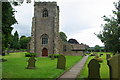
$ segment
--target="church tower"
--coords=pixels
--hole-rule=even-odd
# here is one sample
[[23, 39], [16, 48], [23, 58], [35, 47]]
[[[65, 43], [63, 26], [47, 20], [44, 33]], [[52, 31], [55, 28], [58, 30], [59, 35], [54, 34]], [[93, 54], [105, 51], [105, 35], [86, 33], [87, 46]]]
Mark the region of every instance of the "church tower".
[[59, 5], [58, 7], [56, 2], [35, 2], [34, 7], [34, 15], [32, 23], [32, 31], [31, 35], [30, 50], [31, 53], [37, 53], [37, 56], [48, 56], [50, 54], [58, 54], [59, 52]]

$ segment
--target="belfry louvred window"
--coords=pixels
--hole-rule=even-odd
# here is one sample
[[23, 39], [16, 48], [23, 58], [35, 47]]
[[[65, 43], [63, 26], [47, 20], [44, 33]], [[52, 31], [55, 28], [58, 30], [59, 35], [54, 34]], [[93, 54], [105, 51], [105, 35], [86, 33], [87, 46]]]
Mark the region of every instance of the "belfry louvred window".
[[44, 9], [43, 10], [42, 16], [44, 17], [48, 17], [48, 10], [46, 8]]

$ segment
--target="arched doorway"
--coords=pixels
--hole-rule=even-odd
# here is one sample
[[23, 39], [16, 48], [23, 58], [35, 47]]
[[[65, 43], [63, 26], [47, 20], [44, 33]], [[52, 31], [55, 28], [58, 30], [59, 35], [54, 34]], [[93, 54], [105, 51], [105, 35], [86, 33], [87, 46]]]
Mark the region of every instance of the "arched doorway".
[[48, 52], [47, 48], [43, 48], [42, 52], [42, 56], [48, 56]]

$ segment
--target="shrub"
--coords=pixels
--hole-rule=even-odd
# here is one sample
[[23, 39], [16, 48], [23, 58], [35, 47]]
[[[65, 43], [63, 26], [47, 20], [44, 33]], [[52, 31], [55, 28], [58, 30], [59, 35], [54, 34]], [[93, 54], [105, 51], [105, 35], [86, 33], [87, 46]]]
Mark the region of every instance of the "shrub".
[[2, 58], [1, 60], [0, 58], [0, 62], [3, 62], [8, 61], [6, 59]]
[[25, 57], [32, 57], [32, 56], [36, 57], [36, 53], [31, 53], [27, 52], [26, 54], [25, 52]]

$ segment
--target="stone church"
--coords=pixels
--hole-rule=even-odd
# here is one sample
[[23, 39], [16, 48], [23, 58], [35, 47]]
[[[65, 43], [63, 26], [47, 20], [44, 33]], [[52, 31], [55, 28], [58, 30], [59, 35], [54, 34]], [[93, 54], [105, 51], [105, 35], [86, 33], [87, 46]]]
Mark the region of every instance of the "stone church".
[[50, 54], [56, 54], [73, 55], [83, 55], [83, 51], [85, 51], [86, 46], [82, 44], [71, 44], [67, 42], [63, 42], [60, 38], [59, 31], [59, 11], [60, 13], [59, 7], [56, 2], [35, 2], [34, 7], [34, 17], [32, 19], [32, 29], [30, 45], [30, 52], [33, 53], [37, 53], [37, 56], [48, 56]]

